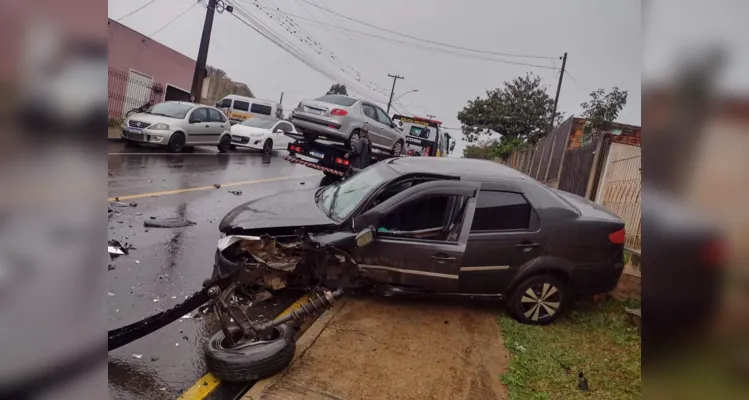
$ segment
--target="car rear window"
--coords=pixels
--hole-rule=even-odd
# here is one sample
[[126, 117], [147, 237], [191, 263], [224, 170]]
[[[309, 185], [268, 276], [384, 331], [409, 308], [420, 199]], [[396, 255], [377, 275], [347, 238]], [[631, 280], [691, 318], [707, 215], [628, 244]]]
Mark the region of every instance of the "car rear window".
[[529, 228], [531, 212], [531, 206], [521, 194], [512, 192], [490, 191], [480, 191], [477, 199], [477, 203], [471, 229], [471, 232], [515, 230], [524, 230]]
[[349, 107], [353, 105], [357, 100], [346, 96], [336, 95], [325, 95], [314, 100], [335, 104], [342, 106]]
[[236, 100], [234, 102], [233, 109], [241, 111], [249, 111], [249, 103], [244, 101]]
[[271, 116], [272, 108], [271, 106], [253, 103], [250, 109], [251, 112], [253, 113], [265, 115]]

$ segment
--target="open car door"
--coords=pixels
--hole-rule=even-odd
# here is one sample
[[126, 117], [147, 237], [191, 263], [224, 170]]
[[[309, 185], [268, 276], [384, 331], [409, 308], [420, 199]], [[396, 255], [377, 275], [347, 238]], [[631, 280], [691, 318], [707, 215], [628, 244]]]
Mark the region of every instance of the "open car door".
[[476, 200], [479, 183], [448, 180], [425, 182], [403, 191], [354, 218], [354, 229], [360, 231], [371, 229], [375, 236], [370, 243], [354, 251], [354, 257], [363, 273], [371, 279], [383, 283], [435, 292], [457, 292], [459, 288], [458, 280]]

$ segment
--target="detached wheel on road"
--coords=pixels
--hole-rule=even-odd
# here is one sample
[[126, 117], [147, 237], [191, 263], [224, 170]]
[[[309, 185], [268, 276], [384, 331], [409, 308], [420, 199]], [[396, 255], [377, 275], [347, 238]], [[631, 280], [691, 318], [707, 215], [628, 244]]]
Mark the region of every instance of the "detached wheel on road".
[[270, 139], [266, 139], [263, 145], [263, 150], [262, 150], [264, 154], [270, 154], [273, 148], [273, 141]]
[[398, 156], [402, 155], [403, 151], [403, 144], [400, 140], [396, 142], [392, 150], [392, 155], [394, 156]]
[[567, 302], [567, 288], [559, 279], [552, 275], [548, 274], [530, 276], [521, 282], [512, 292], [507, 302], [508, 308], [517, 320], [523, 323], [537, 325], [545, 325], [554, 321], [562, 312]]
[[[289, 325], [281, 325], [275, 328], [273, 339], [266, 341], [261, 341], [244, 344], [231, 348], [227, 346], [223, 330], [216, 333], [205, 343], [204, 348], [207, 369], [222, 380], [228, 382], [243, 382], [263, 379], [282, 371], [291, 361], [295, 351], [295, 332]], [[241, 337], [241, 330], [237, 327], [233, 327], [229, 329], [231, 335], [237, 338]]]
[[225, 153], [230, 151], [232, 146], [231, 143], [231, 138], [229, 134], [222, 136], [219, 143], [217, 147], [220, 153]]
[[180, 132], [175, 132], [177, 133], [172, 134], [168, 143], [168, 149], [172, 152], [178, 153], [183, 151], [185, 147], [186, 142], [186, 138], [184, 134]]

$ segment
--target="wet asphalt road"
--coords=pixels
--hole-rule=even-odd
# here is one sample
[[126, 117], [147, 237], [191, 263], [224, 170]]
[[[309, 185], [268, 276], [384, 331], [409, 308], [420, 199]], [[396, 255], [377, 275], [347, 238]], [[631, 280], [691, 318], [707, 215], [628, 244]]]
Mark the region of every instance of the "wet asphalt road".
[[[196, 148], [190, 153], [177, 155], [165, 154], [164, 150], [127, 146], [123, 143], [110, 142], [108, 152], [108, 192], [110, 198], [143, 195], [136, 198], [120, 199], [125, 203], [136, 203], [136, 207], [111, 207], [108, 237], [136, 247], [127, 254], [114, 259], [108, 272], [108, 329], [118, 328], [174, 306], [201, 287], [203, 280], [210, 277], [216, 242], [220, 237], [217, 227], [220, 220], [228, 211], [246, 201], [278, 192], [319, 186], [323, 177], [322, 173], [282, 160], [283, 151], [267, 156], [247, 151], [219, 155], [213, 147]], [[175, 399], [206, 373], [202, 353], [202, 345], [218, 328], [213, 317], [207, 316], [180, 320], [152, 334], [109, 353], [109, 390], [114, 399]], [[293, 302], [300, 294], [292, 293], [270, 300], [253, 311], [256, 317], [272, 318]], [[197, 223], [193, 226], [178, 228], [144, 228], [143, 221], [152, 217], [182, 217]], [[241, 183], [241, 185], [216, 189], [213, 184]], [[241, 190], [241, 197], [228, 190]], [[203, 189], [181, 192], [193, 188]]]

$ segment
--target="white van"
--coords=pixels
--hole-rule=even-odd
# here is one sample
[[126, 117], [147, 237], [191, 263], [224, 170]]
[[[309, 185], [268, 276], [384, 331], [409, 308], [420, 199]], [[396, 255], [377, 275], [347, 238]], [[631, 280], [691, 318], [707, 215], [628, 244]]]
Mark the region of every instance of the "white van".
[[271, 101], [252, 98], [244, 96], [234, 95], [228, 95], [214, 105], [221, 110], [228, 117], [231, 124], [240, 123], [245, 120], [257, 116], [264, 116], [283, 119], [283, 106], [279, 103]]

